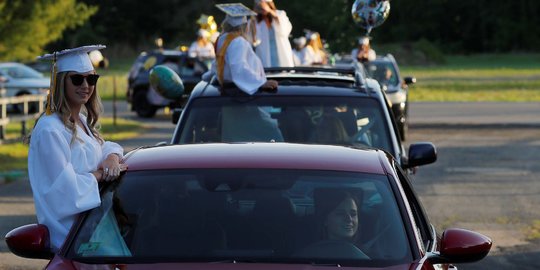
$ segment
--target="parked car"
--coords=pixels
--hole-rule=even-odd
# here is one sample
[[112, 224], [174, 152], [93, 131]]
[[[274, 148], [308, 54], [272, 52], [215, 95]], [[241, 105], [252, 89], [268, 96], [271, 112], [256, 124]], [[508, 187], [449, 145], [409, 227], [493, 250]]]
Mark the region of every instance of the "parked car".
[[[132, 66], [129, 73], [128, 78], [127, 100], [131, 105], [131, 110], [136, 112], [138, 116], [148, 118], [153, 117], [158, 109], [165, 107], [175, 108], [182, 107], [194, 86], [201, 80], [201, 75], [208, 70], [208, 64], [197, 59], [189, 57], [187, 52], [176, 50], [153, 50], [155, 51], [141, 53]], [[154, 89], [149, 85], [149, 72], [155, 65], [166, 65], [172, 69], [182, 78], [185, 88], [184, 97], [178, 100], [173, 100], [163, 97]]]
[[[172, 145], [138, 149], [128, 153], [125, 162], [130, 167], [118, 181], [104, 183], [101, 189], [101, 205], [80, 215], [59, 252], [55, 254], [50, 253], [48, 229], [44, 225], [34, 224], [14, 229], [5, 236], [10, 251], [21, 257], [51, 259], [46, 269], [211, 269], [217, 270], [272, 269], [277, 268], [293, 270], [338, 269], [349, 266], [358, 269], [447, 269], [451, 264], [477, 261], [487, 256], [492, 243], [488, 237], [471, 231], [460, 229], [447, 229], [440, 235], [431, 224], [408, 178], [392, 156], [381, 150], [365, 150], [340, 146], [275, 143], [212, 144]], [[332, 232], [348, 232], [339, 239], [334, 239]], [[421, 162], [422, 155], [413, 155], [410, 162]], [[329, 222], [346, 225], [330, 228]]]
[[[3, 89], [0, 92], [0, 97], [11, 97], [25, 95], [47, 95], [50, 87], [50, 78], [45, 76], [41, 73], [23, 64], [14, 62], [6, 62], [4, 63], [0, 63], [0, 89]], [[30, 104], [30, 111], [33, 112], [37, 111], [38, 104]], [[17, 105], [13, 106], [8, 109], [18, 112], [23, 110]]]
[[388, 97], [388, 98], [392, 105], [392, 110], [395, 117], [402, 140], [406, 139], [408, 128], [408, 112], [409, 108], [408, 97], [408, 87], [416, 82], [416, 77], [406, 77], [402, 79], [397, 62], [391, 53], [383, 56], [379, 55], [375, 60], [365, 63], [367, 73], [371, 77], [378, 81]]
[[[349, 145], [378, 148], [390, 152], [404, 168], [410, 168], [408, 161], [411, 154], [407, 154], [401, 141], [388, 102], [377, 81], [367, 78], [360, 67], [337, 68], [319, 67], [296, 67], [292, 68], [266, 68], [267, 79], [277, 80], [280, 84], [276, 92], [258, 92], [250, 96], [234, 88], [220, 89], [215, 80], [209, 82], [201, 81], [194, 89], [180, 117], [178, 111], [173, 114], [173, 120], [177, 125], [171, 141], [172, 144], [183, 144], [209, 142], [281, 141], [287, 142]], [[435, 160], [435, 147], [431, 144], [411, 144], [408, 151], [416, 151], [420, 149], [431, 153]]]

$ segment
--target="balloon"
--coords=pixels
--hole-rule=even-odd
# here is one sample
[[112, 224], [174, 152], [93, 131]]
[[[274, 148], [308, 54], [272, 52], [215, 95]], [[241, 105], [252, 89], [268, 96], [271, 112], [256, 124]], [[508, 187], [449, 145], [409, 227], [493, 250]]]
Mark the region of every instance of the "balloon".
[[389, 15], [390, 9], [390, 5], [389, 0], [355, 0], [355, 1], [352, 7], [352, 17], [354, 22], [359, 26], [366, 29], [368, 34], [371, 32], [372, 28], [376, 27], [380, 25], [386, 20]]
[[157, 65], [150, 70], [149, 77], [150, 85], [161, 95], [166, 98], [171, 99], [177, 99], [181, 98], [184, 91], [184, 86], [182, 81], [178, 74], [168, 67], [164, 65]]

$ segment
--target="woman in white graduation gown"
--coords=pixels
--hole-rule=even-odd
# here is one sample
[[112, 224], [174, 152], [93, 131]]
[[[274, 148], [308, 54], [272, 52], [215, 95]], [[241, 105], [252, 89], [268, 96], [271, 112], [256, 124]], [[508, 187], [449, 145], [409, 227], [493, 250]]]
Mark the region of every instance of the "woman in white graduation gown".
[[[222, 26], [223, 34], [217, 39], [217, 56], [210, 70], [203, 75], [203, 80], [210, 81], [212, 77], [216, 76], [221, 86], [222, 90], [230, 87], [237, 88], [248, 95], [252, 95], [259, 90], [266, 91], [274, 91], [278, 85], [277, 81], [267, 80], [261, 61], [253, 51], [250, 43], [246, 40], [247, 20], [246, 16], [233, 16], [225, 6], [222, 10], [227, 14]], [[235, 106], [222, 109], [222, 141], [283, 141], [282, 135], [275, 120], [262, 108], [258, 108], [251, 106]], [[247, 9], [248, 15], [251, 11], [239, 3], [234, 10]], [[216, 5], [219, 9], [222, 5]]]
[[66, 50], [43, 56], [42, 59], [50, 59], [54, 61], [53, 66], [51, 91], [48, 98], [46, 113], [40, 117], [36, 123], [29, 139], [28, 168], [38, 222], [47, 226], [49, 230], [52, 250], [56, 252], [62, 245], [77, 215], [82, 212], [100, 206], [98, 182], [115, 180], [127, 167], [120, 163], [124, 149], [116, 143], [104, 141], [96, 127], [102, 108], [101, 102], [97, 93], [96, 84], [99, 77], [93, 67], [88, 56], [89, 51], [106, 47], [98, 44], [98, 46], [87, 46]]
[[294, 67], [293, 52], [289, 39], [289, 36], [292, 30], [292, 25], [285, 11], [276, 9], [274, 2], [271, 0], [255, 0], [255, 10], [258, 14], [255, 20], [256, 30], [255, 51], [261, 60], [264, 67]]

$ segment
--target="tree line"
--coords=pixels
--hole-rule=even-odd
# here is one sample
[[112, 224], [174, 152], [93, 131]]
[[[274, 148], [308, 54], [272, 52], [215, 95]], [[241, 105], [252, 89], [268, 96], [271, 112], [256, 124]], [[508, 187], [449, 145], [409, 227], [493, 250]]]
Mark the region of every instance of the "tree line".
[[[118, 48], [116, 53], [135, 52], [152, 47], [155, 39], [161, 37], [165, 42], [165, 47], [175, 47], [179, 45], [188, 45], [195, 37], [198, 26], [196, 22], [201, 14], [214, 15], [218, 24], [223, 18], [223, 14], [213, 5], [226, 2], [241, 2], [249, 7], [253, 7], [253, 0], [233, 1], [161, 0], [144, 1], [140, 0], [10, 0], [0, 2], [0, 59], [18, 59], [39, 54], [41, 49], [48, 51], [87, 44], [101, 43]], [[445, 53], [514, 52], [535, 52], [540, 45], [540, 17], [540, 0], [473, 0], [390, 0], [391, 10], [386, 22], [372, 31], [372, 42], [381, 44], [392, 43], [408, 43], [425, 39]], [[355, 46], [357, 38], [365, 34], [365, 30], [355, 25], [351, 18], [351, 7], [355, 0], [329, 0], [289, 1], [275, 0], [276, 7], [286, 11], [293, 25], [292, 37], [303, 35], [305, 29], [319, 32], [328, 43], [332, 52], [348, 51]]]

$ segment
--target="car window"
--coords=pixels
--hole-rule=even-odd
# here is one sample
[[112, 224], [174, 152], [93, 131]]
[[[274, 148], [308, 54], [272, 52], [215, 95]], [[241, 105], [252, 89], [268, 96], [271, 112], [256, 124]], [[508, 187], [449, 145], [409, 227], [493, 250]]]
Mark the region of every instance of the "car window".
[[287, 142], [366, 146], [378, 148], [392, 152], [388, 124], [384, 119], [381, 106], [376, 100], [368, 98], [334, 97], [326, 96], [258, 96], [256, 97], [230, 97], [202, 98], [194, 99], [185, 112], [179, 127], [180, 134], [177, 143], [183, 144], [209, 142], [273, 141], [283, 141]]
[[367, 67], [367, 71], [369, 74], [369, 76], [373, 78], [383, 85], [396, 85], [399, 83], [399, 79], [397, 75], [397, 72], [394, 66], [391, 62], [381, 61], [377, 61], [366, 63]]
[[[402, 264], [412, 258], [402, 219], [387, 177], [383, 175], [328, 171], [261, 169], [199, 169], [195, 170], [172, 170], [137, 172], [129, 172], [120, 181], [109, 186], [103, 193], [101, 206], [91, 211], [76, 234], [69, 249], [68, 256], [76, 260], [127, 257], [133, 262], [160, 260], [193, 261], [218, 261], [229, 260], [259, 262], [308, 262], [316, 264], [327, 264], [384, 266]], [[356, 225], [333, 227], [329, 225], [348, 217], [355, 219]], [[331, 238], [335, 231], [349, 234], [347, 238]], [[343, 201], [347, 201], [352, 208], [343, 208]]]
[[42, 78], [44, 77], [40, 72], [36, 71], [29, 67], [22, 65], [14, 65], [12, 66], [6, 66], [0, 67], [0, 72], [12, 78], [16, 79], [37, 78]]
[[423, 245], [424, 250], [431, 250], [435, 243], [435, 239], [433, 239], [434, 232], [430, 222], [429, 223], [428, 217], [419, 200], [411, 184], [406, 175], [399, 166], [394, 166], [395, 171], [396, 171], [406, 195], [410, 205], [413, 216], [415, 220], [416, 230], [422, 239]]
[[190, 77], [201, 76], [207, 69], [205, 65], [201, 62], [194, 58], [187, 58], [180, 64], [179, 73], [180, 77]]

